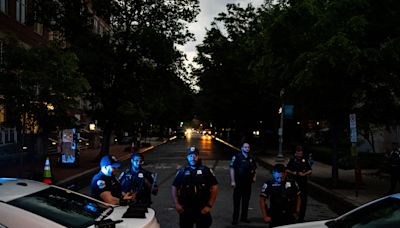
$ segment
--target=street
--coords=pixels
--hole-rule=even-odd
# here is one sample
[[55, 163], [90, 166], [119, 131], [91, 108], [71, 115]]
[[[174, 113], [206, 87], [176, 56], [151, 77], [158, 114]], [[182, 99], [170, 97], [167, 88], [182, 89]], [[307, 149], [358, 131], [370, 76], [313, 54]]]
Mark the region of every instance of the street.
[[[192, 145], [198, 147], [200, 151], [200, 156], [203, 160], [203, 164], [213, 169], [216, 176], [219, 182], [217, 200], [211, 212], [213, 217], [213, 223], [212, 227], [233, 227], [231, 224], [233, 207], [232, 204], [232, 190], [230, 186], [229, 167], [230, 159], [235, 150], [225, 145], [214, 140], [209, 140], [201, 139], [200, 134], [195, 134], [185, 139], [177, 139], [155, 148], [145, 153], [145, 163], [144, 168], [158, 174], [157, 180], [159, 187], [159, 192], [157, 196], [153, 196], [153, 203], [152, 207], [155, 209], [157, 218], [162, 227], [171, 228], [178, 227], [178, 216], [173, 204], [171, 194], [171, 185], [175, 176], [177, 169], [186, 164], [186, 158], [187, 148]], [[252, 195], [249, 210], [249, 218], [252, 222], [248, 224], [239, 223], [238, 227], [265, 227], [261, 217], [258, 202], [258, 197], [261, 186], [264, 181], [271, 178], [270, 171], [259, 165], [257, 169], [257, 179], [252, 189]], [[327, 219], [337, 215], [325, 204], [317, 201], [309, 196], [306, 218], [307, 221]], [[81, 190], [84, 194], [89, 194], [89, 187]]]

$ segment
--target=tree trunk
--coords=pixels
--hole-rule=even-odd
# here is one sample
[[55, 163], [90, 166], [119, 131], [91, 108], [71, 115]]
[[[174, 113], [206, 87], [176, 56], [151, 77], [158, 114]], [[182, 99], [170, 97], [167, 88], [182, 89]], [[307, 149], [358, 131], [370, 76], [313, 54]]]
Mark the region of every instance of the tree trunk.
[[108, 155], [109, 154], [110, 146], [110, 141], [112, 129], [112, 126], [110, 122], [108, 121], [107, 120], [105, 124], [104, 124], [102, 136], [103, 137], [100, 149], [100, 151], [96, 159], [98, 162], [104, 155]]
[[337, 149], [338, 139], [339, 138], [337, 122], [335, 121], [333, 122], [332, 123], [332, 147], [333, 151], [332, 156], [332, 177], [333, 185], [336, 185], [338, 181], [339, 177], [338, 162], [338, 153]]

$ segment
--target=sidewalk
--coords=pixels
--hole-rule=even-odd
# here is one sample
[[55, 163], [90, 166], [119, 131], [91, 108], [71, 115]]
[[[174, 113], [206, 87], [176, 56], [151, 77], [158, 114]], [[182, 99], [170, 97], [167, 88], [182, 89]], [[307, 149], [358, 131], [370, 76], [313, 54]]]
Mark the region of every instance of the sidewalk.
[[[79, 167], [64, 167], [58, 164], [58, 156], [50, 156], [50, 166], [52, 177], [54, 184], [66, 187], [80, 179], [84, 179], [85, 177], [92, 176], [99, 170], [99, 161], [95, 160], [99, 152], [99, 147], [94, 149], [80, 150]], [[3, 168], [1, 177], [18, 177], [32, 179], [43, 179], [43, 170], [45, 161], [25, 161], [21, 169], [20, 164], [11, 165]], [[109, 154], [115, 156], [122, 162], [130, 159], [131, 154], [129, 149], [130, 145], [112, 144], [110, 148]], [[139, 152], [145, 152], [155, 147], [168, 141], [168, 139], [162, 141], [157, 138], [154, 138], [147, 141], [152, 146], [139, 148]]]
[[[355, 173], [354, 169], [348, 170], [339, 169], [339, 182], [344, 183], [350, 183], [350, 187], [349, 185], [342, 188], [332, 188], [326, 187], [321, 184], [321, 180], [325, 180], [324, 184], [327, 183], [331, 180], [332, 166], [316, 161], [312, 167], [312, 173], [309, 180], [309, 192], [328, 200], [335, 204], [336, 203], [343, 205], [343, 212], [344, 212], [368, 202], [383, 196], [388, 192], [390, 184], [390, 180], [388, 176], [376, 175], [377, 171], [376, 169], [362, 169], [362, 183], [356, 194]], [[256, 155], [256, 158], [260, 164], [270, 169], [276, 163], [276, 154], [270, 153], [266, 155]], [[280, 163], [286, 164], [289, 160], [289, 156], [285, 156], [284, 161]]]

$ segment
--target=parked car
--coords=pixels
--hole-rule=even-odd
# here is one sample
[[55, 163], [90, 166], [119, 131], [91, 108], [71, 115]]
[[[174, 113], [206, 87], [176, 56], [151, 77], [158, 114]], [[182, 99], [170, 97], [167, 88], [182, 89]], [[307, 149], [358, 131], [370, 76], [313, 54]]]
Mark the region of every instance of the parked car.
[[354, 209], [349, 212], [334, 219], [310, 222], [301, 223], [282, 226], [280, 227], [291, 228], [327, 228], [373, 228], [377, 227], [388, 228], [396, 228], [400, 227], [400, 193], [396, 193], [398, 194], [389, 195], [376, 200], [372, 201]]
[[0, 227], [27, 227], [31, 228], [42, 227], [114, 227], [109, 225], [115, 223], [115, 227], [141, 227], [160, 228], [159, 224], [155, 216], [155, 211], [150, 208], [144, 208], [141, 213], [132, 206], [118, 206], [107, 204], [82, 194], [67, 189], [52, 185], [47, 185], [36, 181], [23, 179], [9, 178], [0, 178]]

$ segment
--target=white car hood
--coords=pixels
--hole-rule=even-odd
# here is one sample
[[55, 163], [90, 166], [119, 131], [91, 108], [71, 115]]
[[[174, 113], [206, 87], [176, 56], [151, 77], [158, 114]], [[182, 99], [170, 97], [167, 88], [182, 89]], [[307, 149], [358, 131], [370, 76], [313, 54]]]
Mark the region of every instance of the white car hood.
[[[302, 223], [290, 224], [292, 225], [279, 226], [279, 228], [324, 228], [328, 227], [324, 224], [330, 220], [322, 220], [320, 221], [306, 222]], [[276, 228], [278, 228], [277, 226]]]
[[[123, 220], [123, 222], [115, 224], [117, 228], [133, 227], [154, 228], [159, 228], [160, 226], [155, 216], [155, 212], [152, 208], [148, 208], [148, 212], [145, 214], [147, 218], [122, 218], [122, 217], [128, 208], [128, 207], [124, 206], [114, 207], [112, 214], [108, 216], [104, 219], [110, 219], [114, 221], [121, 220]], [[94, 228], [96, 226], [90, 226]]]

